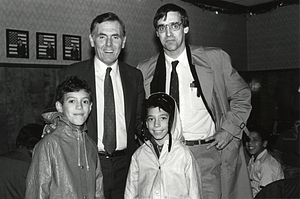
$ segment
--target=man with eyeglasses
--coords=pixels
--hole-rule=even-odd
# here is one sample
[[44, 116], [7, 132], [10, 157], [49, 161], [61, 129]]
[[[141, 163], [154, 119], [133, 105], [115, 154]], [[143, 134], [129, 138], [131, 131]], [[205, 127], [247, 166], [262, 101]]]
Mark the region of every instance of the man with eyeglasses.
[[203, 194], [202, 198], [252, 198], [252, 195], [241, 140], [251, 109], [251, 93], [248, 86], [232, 66], [229, 55], [219, 48], [197, 47], [186, 44], [186, 36], [189, 31], [189, 20], [186, 11], [182, 8], [173, 4], [166, 4], [159, 8], [154, 18], [153, 24], [156, 30], [156, 34], [160, 41], [163, 48], [163, 52], [139, 63], [137, 68], [141, 70], [144, 76], [144, 85], [147, 98], [151, 93], [158, 92], [165, 92], [170, 94], [176, 101], [180, 110], [180, 114], [183, 127], [183, 134], [186, 144], [193, 153], [197, 161], [201, 171], [201, 178]]

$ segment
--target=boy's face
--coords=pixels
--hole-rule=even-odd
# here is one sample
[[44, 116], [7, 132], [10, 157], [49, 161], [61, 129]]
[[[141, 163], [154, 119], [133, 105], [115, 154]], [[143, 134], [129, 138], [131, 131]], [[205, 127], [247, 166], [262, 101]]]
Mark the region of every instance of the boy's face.
[[149, 107], [146, 121], [146, 125], [149, 131], [158, 143], [159, 144], [163, 144], [163, 142], [170, 136], [167, 136], [168, 132], [169, 114], [165, 111], [162, 109], [158, 107], [154, 107], [156, 108], [150, 108]]
[[250, 154], [256, 157], [265, 149], [267, 145], [267, 141], [265, 141], [263, 142], [261, 137], [255, 131], [251, 131], [249, 134], [249, 138], [246, 142], [246, 147], [249, 153]]
[[58, 100], [56, 103], [56, 107], [57, 111], [63, 113], [68, 119], [71, 123], [77, 126], [79, 126], [83, 125], [88, 117], [92, 107], [92, 103], [91, 103], [89, 94], [85, 91], [81, 90], [77, 92], [70, 92], [65, 94], [64, 98], [64, 102], [62, 105]]

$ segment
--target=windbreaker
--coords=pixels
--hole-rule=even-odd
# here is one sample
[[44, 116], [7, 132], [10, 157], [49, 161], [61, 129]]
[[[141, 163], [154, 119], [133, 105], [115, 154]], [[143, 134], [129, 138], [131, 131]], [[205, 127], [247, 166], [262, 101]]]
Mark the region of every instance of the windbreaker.
[[33, 153], [32, 162], [27, 176], [26, 185], [26, 199], [33, 199], [44, 198], [55, 199], [100, 198], [104, 199], [103, 190], [103, 175], [102, 175], [100, 163], [95, 143], [87, 136], [86, 132], [73, 127], [63, 114], [56, 112], [49, 112], [42, 115], [46, 122], [58, 124], [54, 132], [47, 135], [35, 146]]
[[183, 144], [183, 140], [181, 123], [177, 106], [175, 109], [174, 120], [171, 132], [172, 136], [172, 143], [170, 152], [168, 152], [169, 140], [166, 140], [164, 144], [159, 159], [154, 151], [153, 144], [148, 140], [133, 154], [127, 179], [125, 193], [125, 199], [158, 199], [162, 198], [166, 199], [170, 198], [183, 199], [197, 199], [201, 198], [201, 192], [200, 171], [194, 157], [188, 147]]

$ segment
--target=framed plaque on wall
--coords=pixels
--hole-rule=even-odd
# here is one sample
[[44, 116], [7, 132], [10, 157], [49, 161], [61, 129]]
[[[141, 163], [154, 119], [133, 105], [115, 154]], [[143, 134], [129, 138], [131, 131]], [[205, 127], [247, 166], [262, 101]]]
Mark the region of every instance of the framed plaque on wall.
[[57, 38], [56, 34], [47, 33], [43, 33], [37, 32], [36, 35], [36, 57], [38, 59], [49, 59], [56, 60], [57, 58]]
[[29, 58], [29, 31], [19, 30], [6, 29], [6, 41], [7, 57], [20, 58]]
[[63, 59], [65, 60], [69, 60], [80, 61], [81, 59], [81, 36], [69, 35], [67, 35], [63, 34]]

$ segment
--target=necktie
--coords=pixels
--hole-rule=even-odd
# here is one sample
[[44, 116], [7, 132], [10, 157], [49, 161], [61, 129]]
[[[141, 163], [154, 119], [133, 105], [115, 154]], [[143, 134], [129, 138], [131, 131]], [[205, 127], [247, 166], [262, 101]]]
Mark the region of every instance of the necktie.
[[111, 69], [113, 68], [109, 67], [106, 69], [106, 73], [104, 83], [104, 129], [103, 142], [105, 150], [111, 155], [114, 151], [116, 147], [116, 124], [115, 107], [114, 96], [112, 82], [110, 74]]
[[179, 109], [179, 88], [178, 75], [176, 71], [176, 66], [178, 65], [179, 61], [176, 60], [171, 63], [172, 65], [171, 79], [170, 84], [170, 94], [175, 100], [177, 104], [177, 105]]

